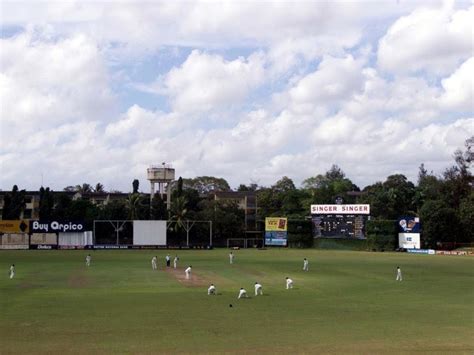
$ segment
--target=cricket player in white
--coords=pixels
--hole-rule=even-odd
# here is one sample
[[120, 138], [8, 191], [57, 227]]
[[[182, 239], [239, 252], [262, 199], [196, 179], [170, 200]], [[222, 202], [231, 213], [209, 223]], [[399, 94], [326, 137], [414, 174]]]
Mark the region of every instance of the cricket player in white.
[[216, 287], [212, 284], [211, 284], [208, 289], [208, 295], [216, 295]]
[[190, 279], [191, 272], [192, 270], [192, 266], [190, 266], [192, 265], [188, 266], [185, 270], [186, 279]]
[[89, 267], [91, 262], [91, 256], [89, 253], [86, 257], [86, 266]]
[[152, 265], [152, 269], [154, 270], [157, 270], [157, 256], [154, 256], [151, 261]]
[[309, 271], [309, 262], [305, 257], [303, 261], [304, 262], [303, 267], [303, 271]]
[[230, 252], [229, 255], [229, 263], [232, 264], [233, 264], [234, 258], [234, 256], [233, 252]]
[[13, 263], [10, 267], [9, 272], [9, 278], [12, 279], [14, 278], [15, 274], [15, 266]]
[[286, 277], [286, 289], [290, 289], [293, 288], [293, 280], [288, 277]]
[[177, 268], [177, 264], [179, 259], [177, 255], [174, 257], [173, 264], [175, 270]]
[[257, 294], [263, 295], [263, 288], [261, 284], [257, 282], [255, 284], [255, 296], [259, 295]]
[[402, 281], [402, 274], [401, 270], [399, 266], [397, 266], [397, 272], [396, 281]]
[[247, 298], [248, 297], [247, 294], [246, 290], [242, 288], [241, 288], [239, 292], [238, 299], [242, 298], [243, 297]]

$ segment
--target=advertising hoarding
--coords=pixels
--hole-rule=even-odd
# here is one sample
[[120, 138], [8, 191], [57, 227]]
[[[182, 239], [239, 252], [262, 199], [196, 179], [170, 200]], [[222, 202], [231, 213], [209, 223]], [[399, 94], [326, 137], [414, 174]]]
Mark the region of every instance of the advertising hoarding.
[[0, 233], [29, 233], [29, 221], [27, 220], [1, 220], [0, 223]]
[[80, 221], [72, 221], [66, 220], [68, 221], [48, 220], [47, 221], [41, 220], [31, 220], [29, 228], [31, 233], [60, 233], [58, 232], [67, 233], [73, 233], [82, 232], [86, 231], [84, 222]]
[[282, 246], [287, 246], [287, 218], [279, 217], [265, 217], [265, 245]]
[[399, 248], [410, 249], [420, 249], [421, 245], [420, 244], [420, 234], [418, 233], [400, 233], [398, 234], [399, 244]]
[[322, 215], [326, 214], [335, 215], [344, 215], [348, 214], [349, 215], [370, 215], [370, 204], [326, 204], [324, 205], [318, 204], [314, 205], [311, 205], [311, 215]]

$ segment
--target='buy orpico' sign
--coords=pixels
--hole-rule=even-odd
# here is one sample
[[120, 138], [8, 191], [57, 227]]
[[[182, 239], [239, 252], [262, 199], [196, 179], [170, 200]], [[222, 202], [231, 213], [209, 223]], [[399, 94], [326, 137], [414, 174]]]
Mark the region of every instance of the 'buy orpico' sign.
[[359, 214], [363, 214], [370, 215], [370, 204], [340, 204], [342, 205], [334, 204], [328, 205], [311, 205], [311, 214], [340, 214], [338, 215], [346, 214], [355, 215]]
[[30, 221], [30, 233], [55, 233], [60, 232], [65, 233], [83, 232], [85, 231], [85, 227], [83, 222], [61, 221], [55, 221], [57, 220], [50, 221], [46, 221], [36, 220], [34, 221]]

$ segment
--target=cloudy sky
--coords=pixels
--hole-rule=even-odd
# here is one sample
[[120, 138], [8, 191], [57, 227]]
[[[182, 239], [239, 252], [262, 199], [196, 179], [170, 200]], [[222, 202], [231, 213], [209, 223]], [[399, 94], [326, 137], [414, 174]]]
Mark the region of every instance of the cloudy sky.
[[2, 0], [0, 12], [1, 28], [0, 119], [0, 189], [10, 190], [14, 183], [25, 189], [38, 189], [42, 182], [58, 191], [68, 185], [102, 182], [107, 190], [130, 191], [133, 178], [140, 179], [142, 190], [147, 191], [146, 168], [152, 164], [170, 163], [176, 170], [177, 176], [190, 177], [209, 175], [225, 178], [233, 187], [253, 182], [268, 187], [283, 176], [290, 176], [298, 186], [304, 179], [327, 171], [332, 164], [337, 164], [360, 188], [400, 172], [415, 181], [420, 163], [437, 174], [453, 164], [452, 155], [474, 131], [473, 85], [474, 71], [473, 37], [474, 7], [471, 2], [394, 0], [390, 1], [284, 1], [270, 2], [238, 1], [168, 2], [148, 1], [87, 2], [81, 1], [31, 1], [11, 2]]

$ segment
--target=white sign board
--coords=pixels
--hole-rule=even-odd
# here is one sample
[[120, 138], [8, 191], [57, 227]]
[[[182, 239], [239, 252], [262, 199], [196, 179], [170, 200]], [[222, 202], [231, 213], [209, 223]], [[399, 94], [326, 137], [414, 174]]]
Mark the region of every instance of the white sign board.
[[399, 248], [410, 249], [420, 249], [420, 233], [400, 233], [398, 234], [399, 238]]
[[370, 204], [353, 204], [355, 205], [343, 204], [340, 205], [336, 204], [331, 204], [329, 205], [311, 205], [311, 214], [332, 214], [341, 215], [345, 214], [356, 215], [360, 214], [369, 215], [370, 213]]
[[156, 220], [146, 221], [139, 220], [135, 220], [133, 223], [133, 245], [167, 245], [167, 221]]

